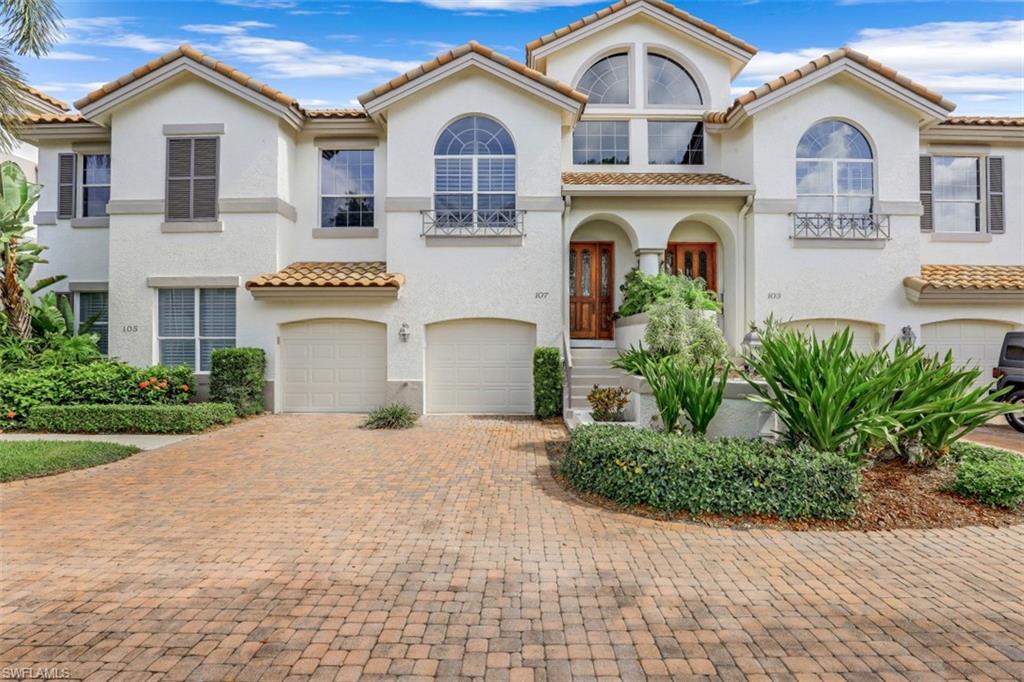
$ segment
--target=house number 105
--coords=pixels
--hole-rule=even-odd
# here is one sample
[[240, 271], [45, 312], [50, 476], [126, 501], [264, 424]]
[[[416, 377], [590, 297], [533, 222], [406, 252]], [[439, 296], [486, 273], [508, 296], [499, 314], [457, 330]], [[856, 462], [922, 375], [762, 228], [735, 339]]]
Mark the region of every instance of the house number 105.
[[138, 325], [125, 325], [121, 328], [123, 333], [138, 333], [139, 329]]

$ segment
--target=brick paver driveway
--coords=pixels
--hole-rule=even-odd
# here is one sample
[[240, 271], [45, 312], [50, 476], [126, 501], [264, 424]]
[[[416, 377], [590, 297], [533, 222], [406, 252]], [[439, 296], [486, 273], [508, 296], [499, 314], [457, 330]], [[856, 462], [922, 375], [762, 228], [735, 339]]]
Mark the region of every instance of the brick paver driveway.
[[646, 520], [596, 509], [567, 496], [550, 478], [543, 442], [558, 430], [527, 420], [431, 418], [409, 433], [357, 431], [354, 417], [283, 416], [263, 418], [105, 467], [3, 486], [3, 582], [0, 586], [0, 661], [9, 668], [62, 668], [73, 678], [344, 679], [375, 675], [530, 679], [680, 677], [691, 675], [805, 677], [1024, 678], [1024, 529], [877, 533], [794, 533], [725, 530]]

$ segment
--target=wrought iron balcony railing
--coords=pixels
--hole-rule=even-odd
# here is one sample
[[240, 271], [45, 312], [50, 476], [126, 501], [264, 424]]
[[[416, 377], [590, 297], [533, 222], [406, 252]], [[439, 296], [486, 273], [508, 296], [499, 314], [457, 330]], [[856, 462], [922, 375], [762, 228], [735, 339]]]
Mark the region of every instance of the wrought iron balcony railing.
[[890, 240], [890, 216], [882, 214], [850, 213], [794, 213], [793, 239], [832, 239], [855, 240]]
[[423, 211], [422, 236], [465, 237], [515, 237], [524, 235], [524, 210], [506, 209], [496, 210], [459, 210]]

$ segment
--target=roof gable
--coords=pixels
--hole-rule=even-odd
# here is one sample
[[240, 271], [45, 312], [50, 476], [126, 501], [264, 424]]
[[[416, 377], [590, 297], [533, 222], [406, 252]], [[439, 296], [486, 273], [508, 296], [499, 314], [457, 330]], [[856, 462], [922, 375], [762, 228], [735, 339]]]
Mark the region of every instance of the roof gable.
[[663, 24], [674, 28], [696, 40], [728, 55], [743, 65], [758, 51], [754, 46], [713, 25], [679, 9], [663, 0], [620, 0], [615, 3], [562, 28], [541, 37], [527, 44], [526, 49], [527, 64], [533, 67], [542, 53], [551, 52], [566, 41], [583, 36], [603, 28], [611, 23], [623, 20], [638, 14], [644, 14]]
[[23, 100], [29, 109], [33, 110], [33, 114], [51, 114], [56, 115], [70, 110], [66, 103], [26, 84], [15, 81], [15, 87], [20, 93]]
[[955, 104], [937, 93], [859, 52], [843, 46], [738, 97], [726, 111], [708, 112], [704, 117], [706, 122], [716, 124], [729, 124], [742, 119], [745, 114], [753, 113], [813, 83], [841, 72], [848, 73], [910, 103], [934, 118], [941, 119], [956, 108]]
[[390, 81], [362, 95], [358, 99], [371, 115], [376, 115], [396, 101], [438, 80], [458, 72], [469, 66], [476, 66], [572, 112], [578, 117], [587, 101], [587, 96], [568, 85], [547, 76], [472, 40], [467, 44], [449, 51]]
[[300, 127], [306, 114], [296, 99], [255, 79], [223, 62], [208, 56], [187, 44], [182, 45], [125, 75], [93, 91], [75, 102], [75, 106], [88, 118], [93, 119], [142, 92], [182, 73], [189, 73], [231, 92], [254, 104], [270, 111], [288, 120], [296, 127]]

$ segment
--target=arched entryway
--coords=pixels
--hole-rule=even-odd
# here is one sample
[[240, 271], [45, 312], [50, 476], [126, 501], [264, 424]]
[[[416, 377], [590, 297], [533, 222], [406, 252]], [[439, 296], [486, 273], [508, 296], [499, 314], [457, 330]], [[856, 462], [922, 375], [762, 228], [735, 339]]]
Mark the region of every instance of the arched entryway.
[[612, 217], [593, 217], [576, 228], [572, 233], [568, 247], [568, 292], [570, 337], [575, 341], [610, 341], [614, 339], [614, 314], [622, 303], [621, 285], [627, 273], [636, 267], [635, 241], [620, 221]]
[[705, 223], [693, 220], [686, 220], [676, 225], [670, 234], [663, 262], [665, 270], [673, 274], [703, 280], [709, 290], [719, 292], [723, 291], [724, 250], [717, 232]]

